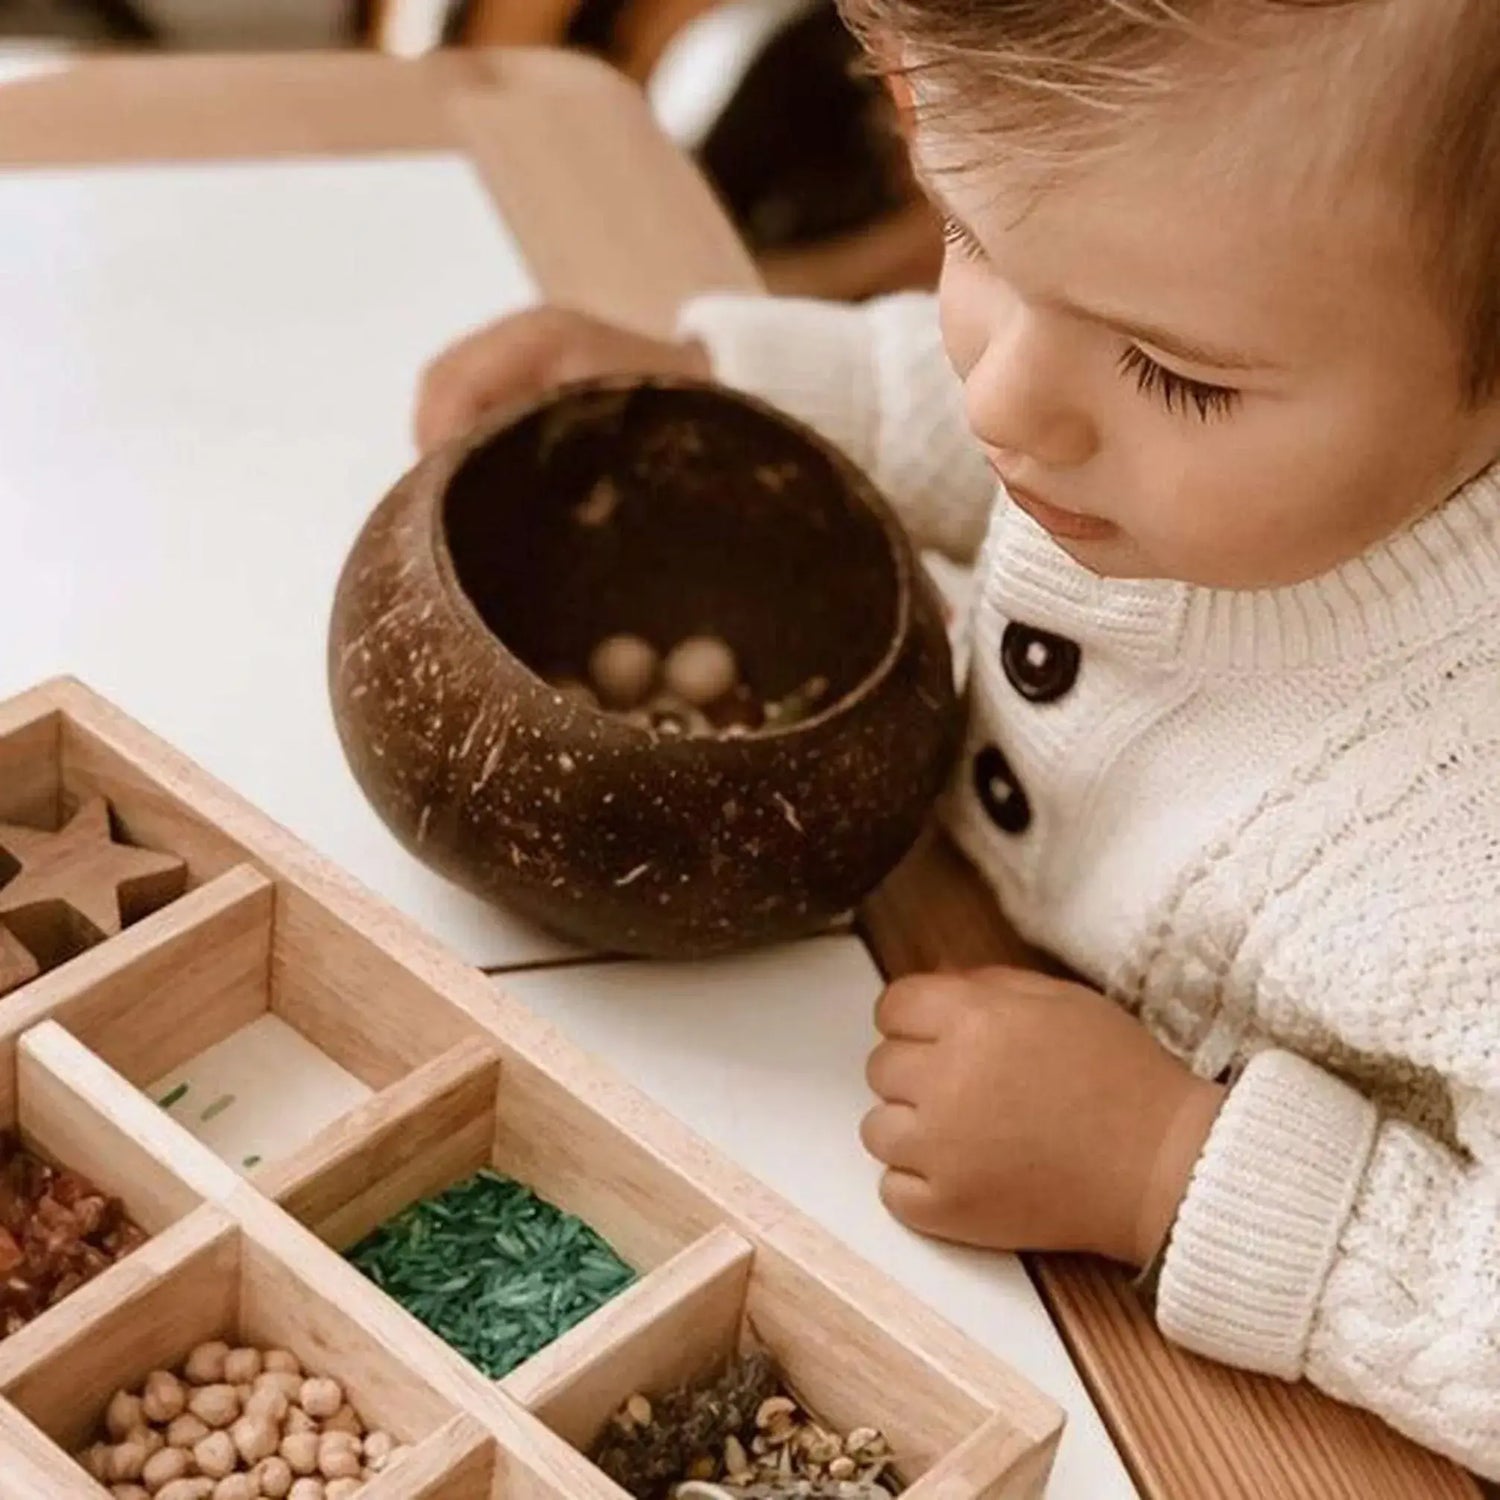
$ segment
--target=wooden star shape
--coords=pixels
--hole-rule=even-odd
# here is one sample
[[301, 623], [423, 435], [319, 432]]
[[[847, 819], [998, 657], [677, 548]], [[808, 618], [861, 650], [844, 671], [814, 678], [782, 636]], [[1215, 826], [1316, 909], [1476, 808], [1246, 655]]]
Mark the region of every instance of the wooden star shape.
[[184, 860], [113, 841], [108, 803], [100, 796], [85, 801], [64, 827], [54, 834], [22, 825], [0, 824], [0, 852], [18, 869], [0, 888], [0, 922], [44, 970], [53, 967], [180, 896], [187, 885]]
[[0, 926], [0, 997], [37, 977], [41, 967], [28, 950], [4, 926]]

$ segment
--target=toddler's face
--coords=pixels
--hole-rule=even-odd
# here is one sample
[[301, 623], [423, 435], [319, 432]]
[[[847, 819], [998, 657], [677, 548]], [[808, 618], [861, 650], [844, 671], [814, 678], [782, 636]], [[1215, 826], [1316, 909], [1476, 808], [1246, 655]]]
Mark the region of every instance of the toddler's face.
[[1011, 493], [1082, 563], [1101, 575], [1169, 578], [1227, 588], [1262, 588], [1303, 580], [1353, 557], [1434, 507], [1500, 451], [1500, 400], [1476, 412], [1461, 401], [1458, 340], [1428, 290], [1401, 194], [1372, 168], [1333, 170], [1306, 157], [1307, 120], [1246, 127], [1232, 166], [1179, 125], [1033, 193], [999, 166], [1003, 144], [986, 146], [990, 161], [978, 168], [947, 166], [972, 145], [923, 131], [914, 144], [918, 167], [949, 220], [949, 246], [939, 294], [945, 343], [964, 384], [969, 420]]

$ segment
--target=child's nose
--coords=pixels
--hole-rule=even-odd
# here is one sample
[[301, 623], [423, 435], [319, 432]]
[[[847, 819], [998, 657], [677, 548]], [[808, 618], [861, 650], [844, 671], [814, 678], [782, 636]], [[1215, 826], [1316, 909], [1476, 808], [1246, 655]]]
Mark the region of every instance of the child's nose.
[[969, 371], [964, 384], [966, 412], [972, 430], [988, 448], [1024, 455], [1049, 468], [1078, 468], [1093, 456], [1098, 446], [1096, 426], [1070, 389], [1065, 357], [1046, 343], [1024, 316], [1011, 319], [1007, 327], [990, 339], [977, 363]]

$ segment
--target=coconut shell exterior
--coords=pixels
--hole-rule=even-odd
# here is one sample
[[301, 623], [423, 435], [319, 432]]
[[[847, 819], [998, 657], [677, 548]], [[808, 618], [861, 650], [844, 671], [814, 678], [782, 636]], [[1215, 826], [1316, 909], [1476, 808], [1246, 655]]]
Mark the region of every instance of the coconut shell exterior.
[[[807, 934], [857, 906], [913, 845], [956, 754], [959, 720], [947, 637], [939, 604], [896, 518], [865, 477], [820, 437], [761, 403], [703, 382], [609, 379], [566, 388], [538, 404], [500, 416], [416, 466], [379, 505], [351, 551], [337, 589], [329, 640], [330, 699], [352, 773], [387, 826], [420, 859], [458, 884], [593, 950], [662, 957], [702, 956]], [[758, 696], [776, 700], [821, 674], [830, 688], [806, 720], [733, 738], [666, 738], [555, 689], [548, 679], [581, 675], [591, 647], [615, 631], [637, 632], [664, 649], [689, 634], [716, 633], [732, 643]]]

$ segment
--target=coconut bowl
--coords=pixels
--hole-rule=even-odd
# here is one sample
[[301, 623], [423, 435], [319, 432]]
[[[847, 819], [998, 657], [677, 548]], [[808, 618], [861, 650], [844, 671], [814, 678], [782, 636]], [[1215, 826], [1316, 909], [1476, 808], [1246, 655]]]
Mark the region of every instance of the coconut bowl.
[[[651, 378], [587, 381], [495, 418], [418, 464], [376, 508], [349, 555], [336, 592], [328, 647], [332, 707], [349, 766], [375, 810], [409, 851], [457, 884], [594, 950], [664, 957], [701, 956], [807, 934], [856, 907], [914, 844], [957, 751], [958, 710], [942, 609], [896, 517], [865, 475], [817, 434], [760, 402], [709, 383]], [[660, 647], [708, 633], [731, 644], [745, 681], [763, 702], [793, 701], [820, 685], [801, 717], [723, 734], [666, 735], [553, 684], [580, 676], [600, 639], [626, 631]]]

